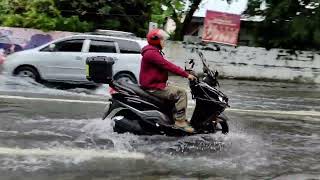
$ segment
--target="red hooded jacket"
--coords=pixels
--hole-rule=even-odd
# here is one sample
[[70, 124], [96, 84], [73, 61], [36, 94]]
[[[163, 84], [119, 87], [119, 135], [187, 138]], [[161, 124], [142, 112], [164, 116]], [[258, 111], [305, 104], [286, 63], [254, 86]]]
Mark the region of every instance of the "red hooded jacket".
[[188, 73], [186, 72], [181, 68], [170, 62], [163, 57], [162, 53], [157, 47], [149, 45], [148, 45], [143, 48], [141, 53], [143, 57], [142, 58], [140, 73], [139, 81], [142, 88], [147, 89], [159, 89], [161, 90], [165, 88], [168, 78], [168, 72], [170, 72], [183, 77], [188, 77]]

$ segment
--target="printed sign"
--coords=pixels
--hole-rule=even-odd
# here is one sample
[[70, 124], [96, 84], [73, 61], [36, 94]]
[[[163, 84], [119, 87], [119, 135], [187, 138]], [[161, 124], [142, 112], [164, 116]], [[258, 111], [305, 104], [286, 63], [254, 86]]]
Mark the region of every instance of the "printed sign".
[[232, 45], [236, 46], [238, 41], [238, 36], [240, 29], [240, 15], [238, 15], [226, 13], [211, 11], [208, 10], [206, 14], [205, 20], [204, 23], [204, 29], [202, 39], [203, 41], [220, 43], [225, 44]]

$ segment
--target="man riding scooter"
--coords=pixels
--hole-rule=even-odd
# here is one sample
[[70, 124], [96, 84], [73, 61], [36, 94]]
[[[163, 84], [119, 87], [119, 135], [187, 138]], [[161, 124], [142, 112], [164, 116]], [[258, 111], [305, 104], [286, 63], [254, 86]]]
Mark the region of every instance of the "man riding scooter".
[[142, 88], [147, 91], [151, 94], [159, 98], [168, 100], [175, 101], [174, 117], [175, 119], [175, 127], [183, 130], [189, 132], [194, 132], [194, 130], [189, 124], [186, 117], [187, 101], [187, 94], [186, 90], [180, 87], [174, 86], [167, 83], [168, 77], [168, 72], [181, 76], [190, 80], [194, 80], [197, 78], [191, 74], [190, 74], [174, 64], [164, 58], [164, 54], [162, 51], [165, 45], [165, 40], [169, 37], [167, 33], [160, 29], [155, 29], [148, 32], [147, 37], [148, 45], [143, 48], [141, 53], [143, 57], [142, 58], [140, 74], [139, 81]]

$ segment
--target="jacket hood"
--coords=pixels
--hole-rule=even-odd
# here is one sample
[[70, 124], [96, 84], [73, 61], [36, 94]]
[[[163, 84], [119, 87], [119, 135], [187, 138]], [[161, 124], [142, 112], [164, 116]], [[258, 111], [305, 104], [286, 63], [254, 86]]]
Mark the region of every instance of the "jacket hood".
[[143, 56], [145, 52], [150, 51], [155, 51], [159, 52], [161, 50], [155, 46], [150, 45], [146, 45], [148, 46], [143, 47], [141, 53]]

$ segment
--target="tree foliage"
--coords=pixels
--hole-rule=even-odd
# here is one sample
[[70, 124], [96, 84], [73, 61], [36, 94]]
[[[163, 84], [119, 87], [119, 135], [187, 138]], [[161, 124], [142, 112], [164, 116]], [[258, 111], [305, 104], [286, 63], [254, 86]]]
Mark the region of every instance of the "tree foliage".
[[[27, 0], [0, 0], [0, 10], [2, 14], [0, 18], [0, 25], [5, 26], [17, 27], [34, 28], [45, 30], [55, 30], [76, 31], [80, 32], [98, 29], [109, 29], [133, 32], [140, 36], [145, 36], [148, 30], [148, 25], [151, 20], [163, 26], [168, 18], [172, 18], [176, 24], [176, 31], [174, 34], [175, 39], [181, 39], [187, 24], [190, 23], [192, 15], [197, 8], [197, 2], [201, 3], [201, 0], [192, 0], [189, 8], [185, 11], [186, 0], [180, 0], [99, 0]], [[184, 21], [182, 19], [186, 17]]]
[[185, 0], [130, 0], [126, 1], [114, 0], [99, 0], [91, 2], [90, 0], [56, 0], [58, 6], [62, 13], [62, 15], [67, 17], [73, 15], [79, 16], [80, 20], [84, 20], [89, 22], [93, 22], [95, 28], [112, 29], [133, 32], [140, 36], [145, 36], [148, 30], [148, 25], [150, 21], [157, 22], [160, 26], [164, 26], [168, 18], [172, 18], [175, 22], [177, 27], [176, 34], [181, 34], [183, 17], [185, 12]]
[[155, 8], [152, 9], [152, 20], [153, 22], [157, 22], [160, 26], [164, 26], [168, 18], [170, 18], [174, 21], [176, 25], [176, 29], [174, 34], [173, 35], [173, 39], [179, 39], [180, 33], [182, 29], [182, 23], [186, 3], [185, 1], [177, 0], [155, 0], [157, 1], [152, 1], [151, 5]]
[[0, 0], [0, 10], [2, 14], [0, 18], [0, 22], [2, 26], [20, 27], [31, 28], [35, 28], [45, 30], [56, 30], [79, 31], [87, 31], [92, 27], [90, 23], [80, 21], [77, 16], [72, 16], [67, 18], [62, 16], [56, 6], [55, 2], [52, 0], [31, 0], [27, 1], [23, 0]]
[[198, 8], [202, 0], [189, 0], [189, 5], [187, 8], [186, 5], [187, 5], [185, 0], [161, 0], [157, 1], [153, 1], [152, 5], [153, 9], [152, 14], [153, 12], [152, 20], [163, 26], [167, 19], [167, 18], [171, 18], [175, 23], [176, 25], [176, 29], [173, 35], [172, 39], [177, 40], [183, 40], [183, 37], [187, 30], [187, 28], [191, 21], [194, 13]]
[[55, 0], [59, 10], [64, 17], [78, 16], [80, 20], [89, 22], [93, 23], [94, 29], [112, 29], [117, 30], [128, 31], [133, 32], [140, 36], [144, 36], [148, 29], [148, 23], [151, 19], [152, 5], [152, 0], [128, 0], [124, 1], [120, 0], [97, 0], [93, 1], [89, 0]]
[[265, 17], [265, 20], [254, 31], [258, 44], [268, 48], [279, 47], [279, 48], [302, 49], [318, 49], [320, 46], [320, 8], [318, 0], [266, 0], [267, 6], [265, 9], [261, 9], [260, 6], [263, 0], [249, 0], [248, 8], [246, 12], [251, 15], [260, 15]]
[[196, 10], [197, 10], [199, 6], [202, 1], [203, 0], [190, 0], [191, 3], [185, 18], [182, 26], [181, 31], [179, 31], [180, 33], [178, 37], [180, 37], [177, 39], [182, 40], [184, 34], [186, 33], [188, 25], [189, 25], [192, 20], [193, 15]]

